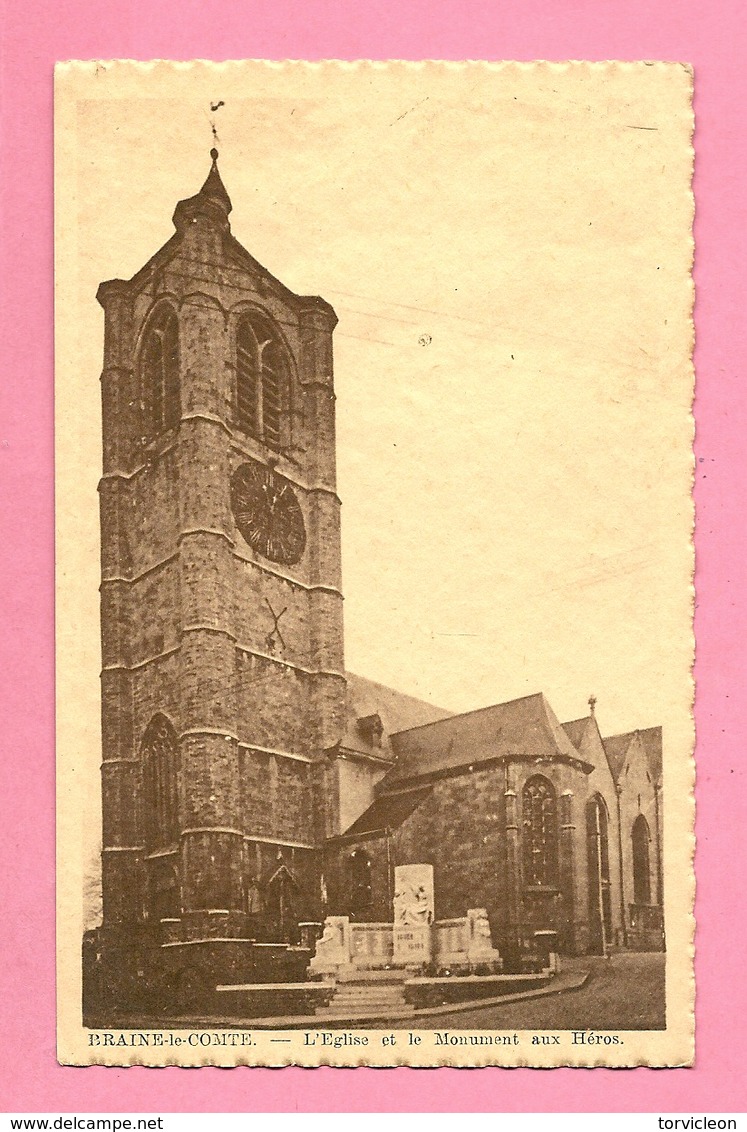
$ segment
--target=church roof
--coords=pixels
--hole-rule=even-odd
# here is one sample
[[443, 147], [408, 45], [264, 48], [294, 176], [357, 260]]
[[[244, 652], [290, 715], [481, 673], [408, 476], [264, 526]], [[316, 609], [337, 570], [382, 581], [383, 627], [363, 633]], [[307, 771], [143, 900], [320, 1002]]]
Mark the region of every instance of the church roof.
[[[342, 746], [350, 750], [367, 751], [368, 747], [357, 725], [358, 721], [378, 714], [381, 719], [385, 734], [391, 735], [404, 730], [450, 717], [452, 713], [420, 699], [397, 691], [384, 685], [348, 672], [346, 676], [348, 689], [346, 729]], [[382, 758], [390, 757], [388, 750], [377, 751]]]
[[630, 745], [637, 736], [643, 746], [651, 774], [655, 781], [660, 781], [662, 773], [662, 728], [658, 726], [604, 738], [603, 741], [614, 779], [617, 781], [623, 769]]
[[357, 835], [396, 829], [414, 812], [432, 791], [431, 784], [389, 794], [383, 794], [377, 797], [364, 813], [345, 832], [344, 836]]
[[590, 718], [589, 716], [576, 720], [567, 722], [562, 724], [564, 730], [570, 739], [574, 746], [578, 748], [582, 742]]
[[630, 744], [634, 738], [635, 732], [608, 737], [603, 740], [613, 778], [617, 782], [622, 771]]
[[570, 721], [562, 724], [564, 730], [585, 761], [593, 764], [595, 769], [609, 775], [612, 771], [609, 756], [599, 730], [596, 716], [592, 714], [577, 720]]
[[197, 212], [204, 212], [206, 208], [217, 206], [226, 220], [232, 209], [232, 204], [221, 178], [217, 165], [218, 153], [217, 149], [212, 149], [210, 153], [212, 164], [207, 177], [199, 192], [192, 197], [179, 201], [174, 214], [174, 223], [178, 229], [183, 219], [188, 219]]
[[657, 783], [662, 780], [663, 760], [662, 726], [658, 726], [638, 731], [638, 733], [647, 755], [652, 776]]
[[212, 165], [208, 175], [198, 195], [215, 200], [223, 206], [228, 213], [232, 210], [232, 203], [222, 180], [217, 166], [218, 154], [218, 150], [212, 149], [210, 154], [212, 161]]
[[101, 284], [96, 297], [104, 304], [109, 289], [133, 288], [137, 290], [150, 282], [156, 272], [166, 266], [177, 255], [186, 231], [191, 227], [190, 221], [198, 215], [217, 226], [221, 232], [224, 261], [247, 271], [259, 279], [273, 293], [279, 296], [292, 307], [304, 309], [314, 308], [323, 311], [335, 324], [336, 316], [330, 304], [318, 296], [299, 295], [292, 291], [249, 253], [231, 232], [229, 218], [233, 206], [218, 169], [218, 152], [214, 148], [210, 153], [212, 164], [206, 179], [198, 193], [177, 203], [173, 216], [176, 233], [128, 280], [113, 279]]
[[227, 216], [232, 210], [231, 197], [227, 193], [219, 171], [218, 173], [217, 162], [218, 154], [217, 149], [211, 149], [211, 156], [213, 163], [202, 188], [196, 193], [194, 197], [190, 197], [186, 200], [179, 200], [178, 209], [184, 205], [199, 205], [211, 200], [215, 204], [220, 205]]
[[[537, 759], [561, 759], [581, 761], [579, 753], [562, 727], [543, 693], [536, 693], [513, 701], [453, 716], [437, 722], [416, 727], [392, 736], [392, 745], [398, 760], [382, 785], [384, 790], [402, 780], [435, 774], [493, 759], [515, 756]], [[584, 762], [584, 768], [591, 769], [590, 765]]]

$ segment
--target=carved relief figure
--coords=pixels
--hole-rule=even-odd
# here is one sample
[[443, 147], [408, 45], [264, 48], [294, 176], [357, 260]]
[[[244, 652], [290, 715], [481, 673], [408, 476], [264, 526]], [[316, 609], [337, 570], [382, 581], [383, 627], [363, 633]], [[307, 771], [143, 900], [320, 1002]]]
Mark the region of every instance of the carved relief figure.
[[433, 910], [431, 898], [424, 885], [415, 885], [405, 882], [399, 886], [394, 895], [394, 914], [395, 922], [404, 925], [427, 925], [433, 922]]

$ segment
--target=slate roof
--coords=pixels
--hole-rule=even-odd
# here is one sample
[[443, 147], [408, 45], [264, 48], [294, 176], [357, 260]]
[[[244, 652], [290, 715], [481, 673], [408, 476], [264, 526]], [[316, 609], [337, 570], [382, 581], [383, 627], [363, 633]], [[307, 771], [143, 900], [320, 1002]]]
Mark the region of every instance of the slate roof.
[[635, 735], [635, 732], [603, 738], [603, 740], [614, 781], [618, 781], [624, 765], [628, 749]]
[[392, 738], [392, 746], [398, 760], [382, 784], [384, 790], [403, 780], [446, 771], [495, 758], [515, 756], [543, 759], [563, 758], [581, 761], [579, 753], [562, 727], [543, 694], [537, 693], [513, 701], [461, 714], [395, 734]]
[[[367, 753], [371, 750], [357, 727], [357, 720], [378, 714], [381, 718], [386, 736], [417, 726], [449, 718], [452, 713], [415, 697], [407, 695], [381, 684], [348, 672], [346, 676], [348, 693], [347, 698], [347, 714], [345, 735], [341, 745], [349, 750]], [[389, 748], [375, 748], [375, 753], [384, 758], [392, 756]]]
[[618, 780], [623, 768], [629, 747], [636, 735], [640, 738], [646, 755], [651, 774], [655, 781], [661, 781], [662, 771], [662, 729], [660, 726], [604, 738], [603, 741], [614, 779]]
[[97, 296], [102, 302], [107, 288], [113, 284], [119, 287], [124, 283], [136, 289], [140, 288], [151, 279], [155, 271], [165, 266], [178, 252], [183, 240], [183, 233], [180, 229], [180, 222], [195, 209], [214, 213], [216, 208], [224, 215], [224, 230], [222, 234], [222, 246], [224, 259], [262, 278], [271, 291], [279, 296], [294, 308], [313, 306], [324, 310], [336, 320], [336, 315], [331, 305], [319, 296], [299, 295], [292, 291], [253, 257], [231, 233], [228, 218], [232, 204], [217, 166], [218, 155], [216, 150], [211, 150], [212, 163], [207, 178], [198, 193], [177, 203], [173, 219], [178, 231], [128, 280], [110, 280], [101, 284]]
[[562, 724], [564, 730], [584, 759], [594, 763], [596, 769], [611, 774], [615, 780], [615, 773], [611, 765], [609, 754], [606, 747], [606, 741], [602, 739], [595, 716], [589, 715], [580, 719], [567, 722]]
[[662, 744], [662, 728], [659, 726], [638, 731], [648, 758], [650, 770], [655, 781], [660, 782], [662, 778], [663, 749]]
[[580, 719], [563, 723], [562, 726], [568, 736], [575, 747], [579, 748], [584, 736], [584, 732], [589, 721], [589, 716]]
[[210, 151], [212, 161], [211, 169], [200, 191], [192, 197], [179, 202], [177, 206], [177, 210], [182, 206], [196, 205], [204, 201], [210, 200], [219, 205], [227, 216], [232, 210], [232, 203], [224, 185], [217, 166], [218, 152], [215, 148]]
[[366, 811], [345, 832], [345, 836], [355, 834], [362, 835], [366, 833], [388, 829], [392, 830], [398, 828], [419, 806], [432, 791], [432, 786], [426, 785], [390, 794], [383, 794], [376, 798]]

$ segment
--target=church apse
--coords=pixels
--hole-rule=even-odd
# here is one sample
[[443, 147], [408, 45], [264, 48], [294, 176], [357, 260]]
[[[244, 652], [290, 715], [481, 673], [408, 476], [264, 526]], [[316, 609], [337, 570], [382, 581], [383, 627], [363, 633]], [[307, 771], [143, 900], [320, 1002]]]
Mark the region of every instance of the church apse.
[[[437, 919], [463, 916], [470, 907], [486, 909], [494, 942], [509, 966], [520, 967], [531, 956], [542, 933], [554, 933], [563, 954], [607, 953], [623, 946], [662, 947], [661, 934], [631, 934], [633, 862], [620, 853], [620, 832], [647, 772], [643, 762], [627, 776], [627, 785], [619, 787], [616, 762], [608, 754], [597, 724], [592, 697], [588, 717], [561, 725], [544, 696], [539, 694], [460, 715], [450, 716], [386, 736], [395, 762], [374, 787], [372, 804], [338, 838], [328, 841], [325, 866], [332, 912], [374, 922], [391, 918], [393, 874], [398, 865], [428, 864], [433, 866]], [[367, 901], [357, 899], [356, 861], [367, 860]], [[637, 917], [660, 922], [661, 906], [651, 898]], [[638, 861], [645, 860], [641, 821], [634, 834]], [[654, 876], [654, 865], [637, 869], [640, 876]], [[622, 827], [617, 815], [621, 789], [624, 809]]]

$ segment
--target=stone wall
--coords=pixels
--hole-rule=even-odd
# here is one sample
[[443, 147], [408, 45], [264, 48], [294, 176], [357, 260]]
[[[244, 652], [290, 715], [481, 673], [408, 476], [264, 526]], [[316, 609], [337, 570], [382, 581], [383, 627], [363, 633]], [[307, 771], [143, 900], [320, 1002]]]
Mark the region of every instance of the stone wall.
[[[323, 301], [295, 297], [230, 242], [228, 228], [215, 211], [198, 209], [173, 240], [132, 281], [103, 284], [99, 296], [105, 311], [105, 350], [103, 375], [104, 473], [101, 481], [103, 702], [104, 921], [141, 922], [153, 913], [152, 886], [166, 884], [143, 850], [141, 741], [155, 713], [166, 715], [179, 739], [179, 847], [168, 854], [178, 872], [178, 903], [184, 931], [195, 931], [202, 910], [228, 911], [234, 919], [225, 930], [244, 930], [252, 884], [261, 890], [260, 904], [272, 901], [263, 888], [281, 863], [293, 877], [285, 897], [305, 919], [320, 912], [320, 879], [311, 848], [339, 827], [335, 792], [327, 790], [326, 753], [340, 738], [344, 716], [343, 640], [338, 499], [336, 495], [331, 340], [335, 317]], [[285, 568], [259, 557], [240, 537], [230, 510], [230, 474], [245, 459], [267, 460], [263, 444], [237, 430], [234, 410], [236, 325], [245, 310], [263, 310], [274, 320], [289, 352], [282, 452], [272, 454], [279, 473], [293, 482], [307, 528], [307, 550], [298, 565]], [[138, 356], [151, 315], [168, 304], [178, 315], [181, 421], [152, 439], [143, 427]], [[281, 616], [278, 639], [268, 604]]]
[[[342, 838], [328, 848], [325, 863], [331, 914], [346, 914], [350, 907], [350, 862], [353, 851], [362, 850], [371, 858], [371, 903], [363, 917], [372, 921], [391, 919], [392, 881], [394, 865], [422, 863], [434, 865], [436, 919], [463, 916], [468, 907], [486, 907], [495, 944], [509, 959], [531, 943], [534, 930], [551, 928], [559, 933], [561, 949], [567, 953], [584, 953], [590, 945], [586, 807], [596, 794], [602, 795], [609, 816], [608, 837], [610, 872], [608, 946], [622, 941], [616, 803], [610, 777], [608, 789], [599, 777], [560, 761], [538, 765], [534, 760], [516, 759], [508, 764], [484, 763], [435, 780], [430, 793], [400, 826], [387, 835]], [[528, 888], [523, 879], [522, 791], [526, 780], [539, 772], [552, 782], [556, 794], [559, 853], [557, 882], [545, 890]]]
[[483, 769], [478, 767], [473, 772], [435, 781], [431, 793], [399, 828], [386, 837], [346, 839], [327, 859], [331, 895], [330, 912], [344, 915], [349, 900], [348, 863], [354, 850], [361, 849], [371, 857], [372, 904], [366, 919], [373, 921], [391, 919], [393, 865], [422, 863], [434, 865], [436, 917], [441, 920], [464, 915], [468, 907], [487, 907], [493, 925], [505, 920], [505, 840], [502, 833], [504, 780], [494, 767]]
[[[626, 938], [630, 946], [645, 949], [660, 949], [664, 944], [659, 918], [653, 917], [653, 909], [662, 904], [660, 855], [661, 851], [661, 826], [660, 803], [643, 746], [637, 736], [632, 741], [619, 777], [621, 841], [624, 882], [624, 897]], [[649, 904], [652, 913], [638, 911], [635, 905], [633, 847], [633, 825], [641, 815], [645, 821], [649, 836], [648, 855]], [[638, 926], [649, 922], [657, 926], [650, 930]]]

